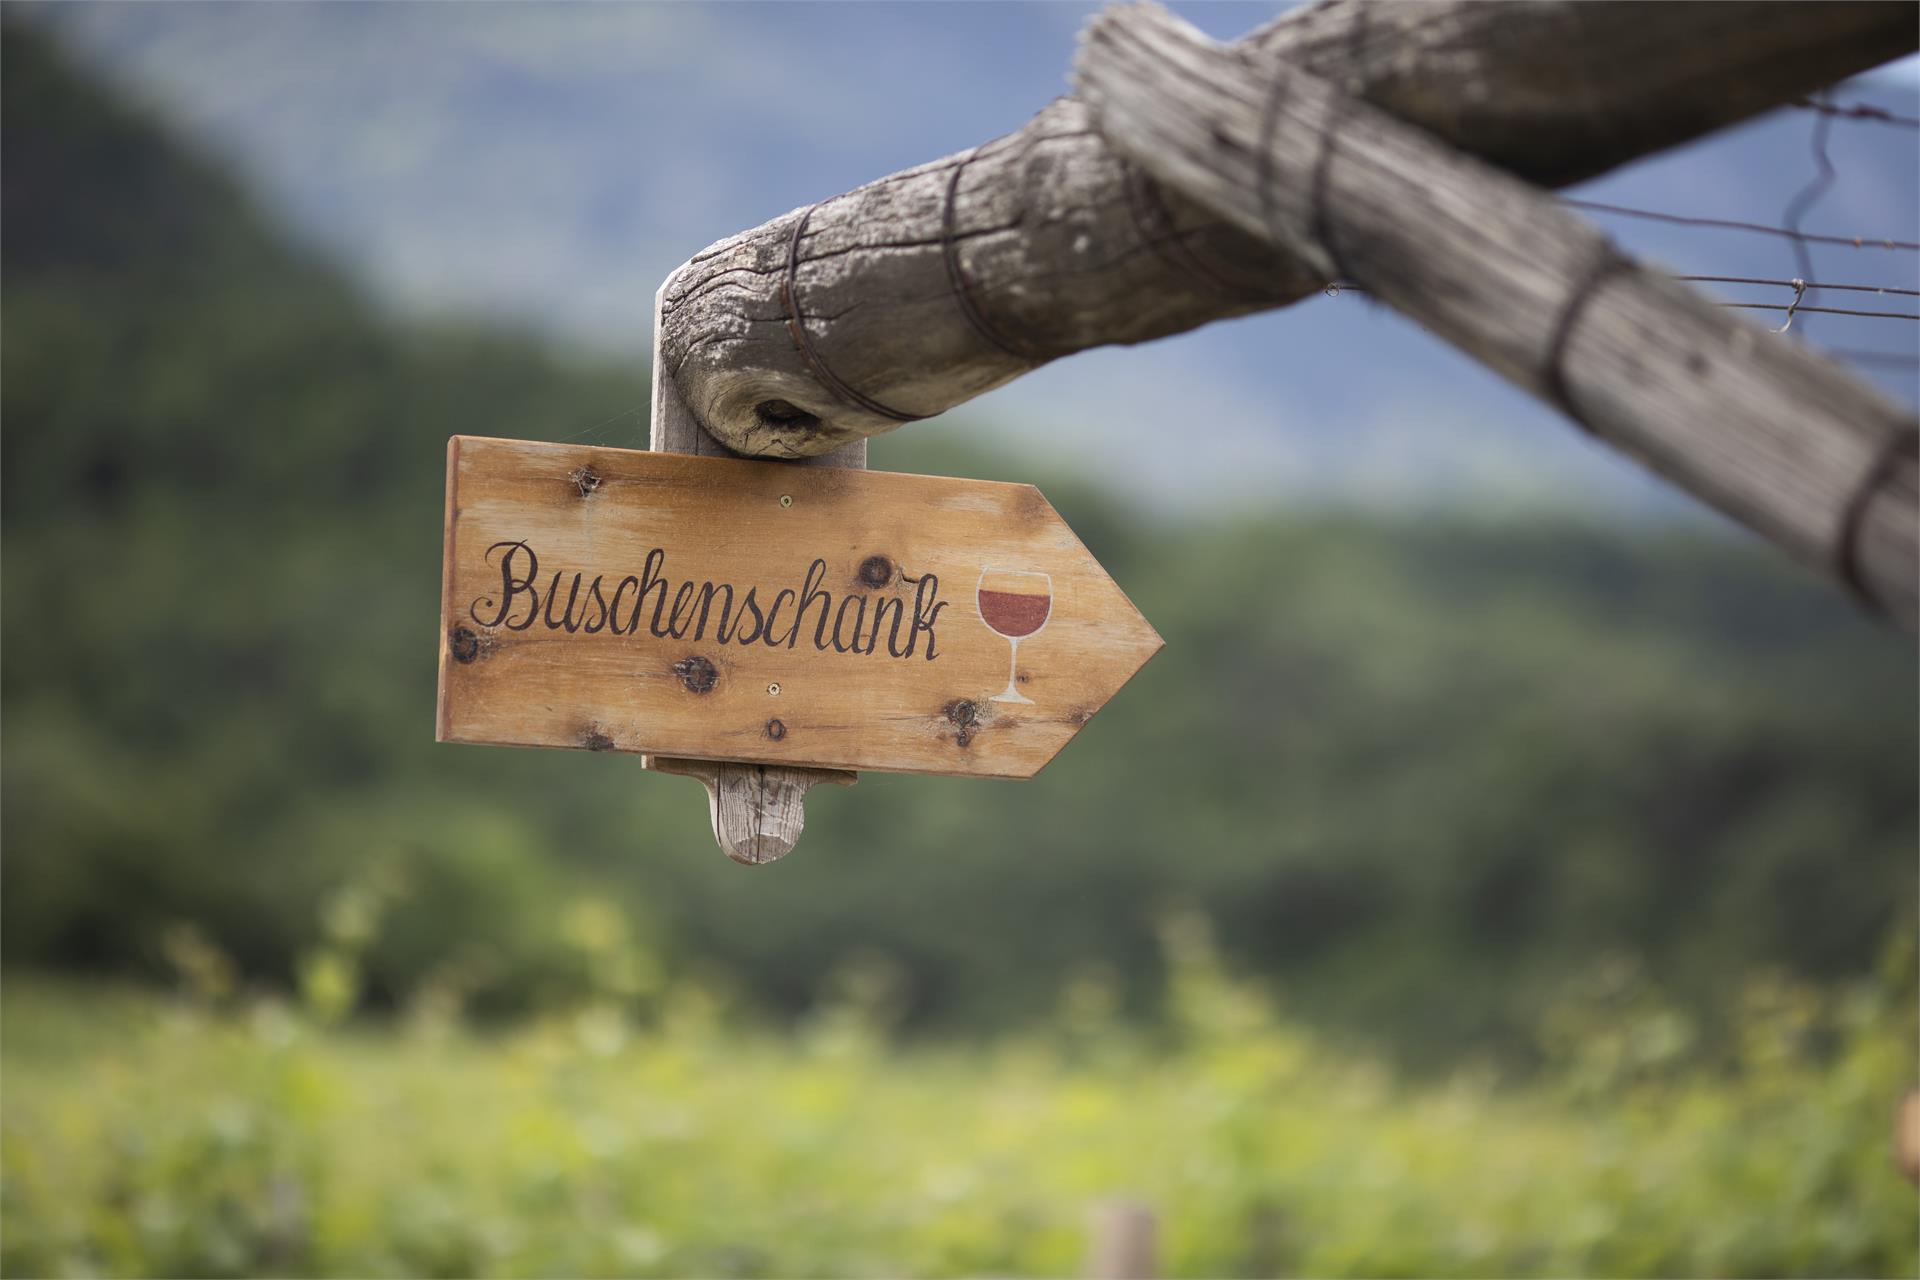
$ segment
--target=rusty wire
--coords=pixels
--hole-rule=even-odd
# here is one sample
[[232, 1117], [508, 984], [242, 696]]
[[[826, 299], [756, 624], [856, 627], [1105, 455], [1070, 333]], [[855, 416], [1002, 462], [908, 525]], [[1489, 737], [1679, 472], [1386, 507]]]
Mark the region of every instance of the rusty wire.
[[1709, 275], [1674, 275], [1673, 279], [1686, 282], [1717, 283], [1783, 287], [1790, 288], [1800, 286], [1810, 290], [1817, 289], [1911, 296], [1920, 296], [1920, 289], [1909, 289], [1892, 286], [1821, 282], [1797, 279], [1778, 279]]
[[1774, 235], [1814, 244], [1827, 244], [1845, 247], [1913, 252], [1920, 251], [1920, 243], [1883, 237], [1845, 236], [1808, 232], [1746, 221], [1683, 215], [1590, 201], [1561, 197], [1560, 202], [1570, 207], [1592, 212], [1639, 218], [1686, 226], [1735, 230]]
[[[1717, 302], [1718, 306], [1729, 309], [1787, 311], [1797, 314], [1822, 314], [1846, 316], [1861, 318], [1879, 318], [1909, 320], [1920, 320], [1920, 313], [1863, 310], [1802, 305], [1797, 302], [1788, 304], [1752, 302]], [[1808, 292], [1813, 288], [1809, 284]]]
[[1837, 118], [1871, 121], [1905, 128], [1920, 129], [1920, 118], [1903, 116], [1869, 104], [1840, 104], [1809, 98], [1801, 98], [1788, 103], [1790, 107], [1810, 111]]
[[[1837, 170], [1826, 148], [1835, 116], [1830, 111], [1816, 114], [1810, 134], [1810, 150], [1815, 169], [1814, 176], [1790, 198], [1782, 214], [1782, 220], [1792, 234], [1791, 243], [1797, 269], [1795, 280], [1804, 282], [1814, 275], [1811, 247], [1802, 233], [1801, 220], [1808, 211], [1823, 198], [1837, 178]], [[1805, 283], [1796, 283], [1794, 298], [1779, 332], [1785, 332], [1791, 325], [1809, 289]], [[1825, 92], [1812, 99], [1817, 107], [1831, 105]], [[1797, 336], [1804, 341], [1807, 330], [1803, 324]], [[1803, 308], [1809, 312], [1820, 311], [1817, 306]]]
[[[1871, 318], [1920, 320], [1920, 313], [1813, 307], [1795, 304], [1719, 301], [1714, 304], [1729, 309], [1747, 309], [1785, 311], [1791, 308], [1799, 313], [1809, 312]], [[1920, 296], [1920, 291], [1888, 287], [1852, 285], [1817, 285], [1812, 282], [1788, 280], [1766, 280], [1755, 278], [1675, 275], [1669, 278], [1679, 281], [1713, 281], [1773, 285], [1790, 288], [1799, 287], [1808, 292], [1820, 287], [1914, 296]], [[1370, 293], [1367, 287], [1348, 281], [1338, 281], [1325, 286], [1328, 296], [1338, 296], [1341, 292]]]

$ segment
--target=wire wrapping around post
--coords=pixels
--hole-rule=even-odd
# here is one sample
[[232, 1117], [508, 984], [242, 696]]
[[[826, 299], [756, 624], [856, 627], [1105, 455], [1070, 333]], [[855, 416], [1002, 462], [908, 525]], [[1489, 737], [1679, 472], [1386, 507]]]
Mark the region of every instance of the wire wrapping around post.
[[1119, 157], [1122, 179], [1122, 189], [1134, 228], [1142, 244], [1172, 261], [1190, 275], [1204, 279], [1226, 296], [1257, 303], [1272, 296], [1248, 280], [1235, 278], [1220, 269], [1178, 232], [1174, 213], [1166, 201], [1163, 187], [1135, 163]]
[[951, 290], [964, 318], [982, 340], [1011, 357], [1036, 365], [1055, 359], [1066, 352], [1044, 348], [1001, 330], [993, 325], [972, 295], [959, 255], [956, 235], [958, 186], [964, 170], [992, 144], [988, 143], [974, 148], [956, 163], [947, 183], [942, 220], [942, 254]]
[[[1329, 281], [1353, 277], [1334, 239], [1328, 201], [1329, 177], [1335, 152], [1337, 127], [1342, 121], [1352, 85], [1337, 90], [1326, 104], [1317, 139], [1318, 145], [1310, 185], [1307, 235], [1327, 259]], [[1275, 187], [1275, 145], [1281, 109], [1291, 87], [1291, 77], [1278, 73], [1263, 103], [1256, 152], [1255, 184], [1261, 205], [1262, 220], [1275, 242], [1284, 243], [1289, 239], [1278, 226]], [[1369, 14], [1364, 5], [1354, 10], [1354, 18], [1346, 33], [1353, 57], [1364, 42]]]
[[[1311, 182], [1309, 235], [1327, 257], [1336, 278], [1352, 275], [1334, 240], [1331, 217], [1328, 206], [1329, 177], [1336, 148], [1336, 123], [1341, 119], [1347, 96], [1343, 93], [1333, 96], [1322, 124]], [[1263, 154], [1270, 149], [1270, 138], [1263, 140]], [[1268, 128], [1277, 127], [1277, 110], [1273, 119]]]
[[[1262, 220], [1274, 242], [1286, 243], [1290, 238], [1279, 225], [1276, 185], [1275, 144], [1281, 110], [1291, 87], [1291, 78], [1283, 74], [1276, 77], [1263, 104], [1256, 155], [1255, 185], [1261, 205]], [[1328, 174], [1333, 154], [1333, 131], [1339, 113], [1334, 105], [1329, 105], [1321, 126], [1309, 200], [1309, 239], [1320, 248], [1329, 269], [1329, 278], [1351, 278], [1332, 239], [1326, 206]], [[1343, 102], [1345, 96], [1336, 95], [1334, 103]]]
[[[1309, 235], [1328, 257], [1335, 278], [1350, 276], [1344, 258], [1334, 240], [1333, 224], [1328, 206], [1330, 174], [1337, 145], [1337, 126], [1343, 122], [1350, 101], [1362, 86], [1350, 75], [1333, 96], [1321, 125], [1311, 183]], [[1346, 36], [1349, 66], [1359, 65], [1368, 32], [1371, 10], [1361, 3], [1353, 9]], [[1272, 130], [1277, 127], [1277, 108], [1269, 111], [1263, 123], [1263, 154], [1271, 154]]]
[[1611, 242], [1602, 240], [1597, 256], [1568, 298], [1555, 322], [1548, 345], [1542, 379], [1547, 396], [1568, 417], [1589, 434], [1598, 434], [1573, 399], [1564, 366], [1566, 353], [1579, 320], [1592, 299], [1607, 281], [1634, 268], [1634, 263], [1618, 251]]
[[787, 313], [787, 327], [800, 354], [819, 382], [832, 394], [843, 402], [881, 417], [904, 423], [922, 420], [926, 415], [907, 413], [889, 407], [863, 394], [833, 374], [815, 348], [806, 328], [798, 303], [797, 276], [801, 241], [812, 215], [819, 205], [815, 204], [807, 208], [796, 222], [789, 246], [787, 268], [782, 284], [782, 293]]
[[1877, 596], [1866, 581], [1860, 556], [1860, 543], [1867, 513], [1876, 494], [1905, 456], [1920, 456], [1920, 430], [1892, 430], [1882, 442], [1843, 510], [1835, 545], [1835, 565], [1837, 574], [1850, 591], [1867, 606], [1884, 616], [1888, 613], [1886, 603]]
[[1290, 85], [1290, 78], [1281, 74], [1276, 76], [1263, 104], [1258, 142], [1256, 148], [1256, 168], [1255, 187], [1260, 202], [1262, 223], [1276, 242], [1285, 243], [1278, 220], [1273, 148], [1281, 102]]

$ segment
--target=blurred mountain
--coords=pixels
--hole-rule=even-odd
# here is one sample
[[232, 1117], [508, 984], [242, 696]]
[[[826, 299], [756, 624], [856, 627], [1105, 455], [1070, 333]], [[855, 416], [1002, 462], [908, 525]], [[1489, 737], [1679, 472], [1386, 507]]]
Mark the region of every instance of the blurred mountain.
[[[234, 163], [279, 215], [336, 253], [377, 296], [410, 312], [512, 320], [627, 361], [647, 350], [651, 293], [669, 270], [705, 244], [796, 207], [1013, 129], [1065, 88], [1075, 35], [1097, 0], [1061, 4], [403, 5], [90, 4], [29, 7], [93, 65]], [[1139, 501], [1176, 510], [1329, 501], [1387, 510], [1439, 505], [1694, 515], [1699, 509], [1416, 327], [1349, 294], [1135, 348], [1092, 351], [1044, 369], [909, 435], [986, 432], [1051, 465], [1071, 465]], [[1582, 195], [1623, 205], [1773, 223], [1815, 175], [1812, 115], [1790, 109], [1587, 185]], [[1806, 215], [1809, 229], [1914, 240], [1920, 176], [1911, 130], [1844, 120], [1830, 130], [1837, 179]], [[1626, 246], [1690, 273], [1781, 279], [1808, 274], [1784, 240], [1603, 218]], [[1821, 345], [1914, 355], [1913, 323], [1804, 316], [1797, 328]], [[1916, 287], [1914, 255], [1819, 247], [1809, 277]], [[1841, 97], [1920, 115], [1920, 75], [1905, 69], [1843, 86]], [[1190, 4], [1179, 11], [1218, 37], [1239, 36], [1280, 6]], [[1909, 401], [1919, 397], [1913, 369], [1874, 364], [1864, 372]], [[1783, 303], [1782, 290], [1721, 285], [1727, 297]], [[1157, 444], [1176, 423], [1184, 446], [1173, 456]]]
[[[1155, 930], [1173, 907], [1195, 906], [1217, 921], [1227, 957], [1283, 986], [1297, 1011], [1438, 1062], [1463, 1050], [1526, 1049], [1534, 1022], [1569, 977], [1623, 962], [1710, 1014], [1733, 974], [1776, 967], [1822, 979], [1870, 972], [1881, 938], [1909, 919], [1915, 886], [1915, 676], [1908, 644], [1774, 556], [1693, 529], [1624, 534], [1574, 519], [1483, 513], [1370, 521], [1347, 514], [1167, 522], [1085, 482], [1039, 476], [1048, 493], [1168, 639], [1168, 648], [1038, 781], [1021, 785], [875, 776], [812, 803], [806, 845], [782, 865], [748, 872], [714, 852], [697, 790], [617, 755], [437, 746], [431, 739], [445, 437], [455, 432], [632, 443], [644, 437], [645, 371], [632, 362], [567, 361], [527, 334], [391, 320], [348, 279], [274, 227], [221, 166], [77, 72], [36, 26], [8, 23], [0, 43], [0, 414], [0, 636], [7, 747], [0, 769], [0, 946], [8, 963], [163, 975], [217, 957], [245, 982], [301, 982], [317, 946], [348, 936], [365, 952], [353, 981], [390, 1006], [432, 990], [486, 1012], [572, 1000], [588, 983], [569, 931], [580, 904], [620, 907], [667, 973], [703, 973], [752, 1008], [798, 1013], [849, 969], [882, 975], [901, 1012], [922, 1028], [1003, 1027], [1045, 1015], [1072, 979], [1101, 983], [1134, 1012], [1151, 1012], [1161, 978]], [[938, 433], [903, 433], [877, 447], [882, 466], [1007, 477], [1015, 465]]]
[[[80, 80], [33, 29], [8, 22], [4, 40], [4, 299], [4, 436], [0, 436], [5, 617], [7, 955], [57, 956], [74, 964], [123, 964], [157, 956], [155, 921], [230, 911], [223, 939], [247, 965], [279, 960], [313, 928], [313, 897], [367, 850], [393, 779], [437, 762], [428, 727], [433, 619], [445, 437], [468, 425], [540, 434], [562, 422], [643, 416], [645, 373], [565, 368], [533, 344], [492, 334], [389, 328], [339, 275], [271, 232], [228, 176]], [[448, 803], [419, 792], [417, 814]]]

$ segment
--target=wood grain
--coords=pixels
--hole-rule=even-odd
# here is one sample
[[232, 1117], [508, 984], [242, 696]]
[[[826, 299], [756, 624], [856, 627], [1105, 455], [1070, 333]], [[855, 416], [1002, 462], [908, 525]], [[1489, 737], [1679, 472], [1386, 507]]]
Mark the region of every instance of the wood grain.
[[[449, 446], [451, 518], [443, 615], [440, 736], [451, 741], [626, 751], [700, 760], [1014, 778], [1035, 774], [1160, 646], [1162, 641], [1033, 486], [456, 436]], [[1050, 615], [1018, 648], [1018, 690], [1031, 705], [994, 701], [1008, 685], [1014, 649], [982, 619], [975, 593], [985, 569], [1043, 573], [1050, 581]]]
[[1347, 278], [1516, 384], [1558, 405], [1584, 427], [1823, 572], [1843, 577], [1910, 631], [1920, 602], [1920, 513], [1914, 504], [1916, 417], [1835, 363], [1761, 330], [1685, 286], [1624, 257], [1605, 236], [1543, 191], [1343, 93], [1328, 81], [1287, 62], [1222, 46], [1154, 5], [1109, 8], [1090, 26], [1077, 65], [1077, 85], [1111, 143], [1158, 178], [1327, 276]]
[[855, 772], [726, 761], [697, 760], [643, 755], [644, 767], [656, 772], [691, 777], [703, 785], [709, 802], [709, 820], [717, 842], [730, 859], [748, 865], [763, 865], [781, 859], [796, 848], [805, 824], [805, 798], [813, 786], [826, 784], [852, 786], [858, 778]]
[[[1108, 147], [1081, 101], [1061, 99], [1011, 134], [788, 214], [710, 246], [677, 273], [662, 299], [660, 357], [701, 423], [732, 451], [762, 457], [815, 456], [902, 424], [852, 401], [836, 384], [901, 414], [930, 417], [1054, 358], [1097, 345], [1140, 342], [1314, 295], [1327, 279], [1323, 260], [1290, 254], [1149, 178]], [[1326, 0], [1290, 12], [1234, 46], [1241, 56], [1296, 64], [1403, 122], [1534, 182], [1564, 186], [1752, 116], [1916, 48], [1912, 6], [1898, 3], [1633, 4], [1602, 0], [1443, 0], [1405, 5]], [[813, 359], [794, 339], [802, 328]]]
[[[730, 859], [752, 866], [776, 861], [795, 849], [805, 824], [805, 796], [815, 784], [854, 785], [858, 775], [850, 771], [809, 769], [802, 767], [656, 757], [642, 754], [641, 765], [649, 770], [695, 778], [704, 787], [709, 801], [710, 821], [717, 843]], [[688, 408], [675, 380], [666, 374], [661, 350], [663, 305], [681, 269], [675, 269], [656, 292], [653, 333], [650, 447], [653, 451], [709, 456], [733, 456], [702, 427]], [[863, 438], [825, 455], [797, 460], [795, 465], [816, 465], [864, 470], [867, 464], [867, 444]]]

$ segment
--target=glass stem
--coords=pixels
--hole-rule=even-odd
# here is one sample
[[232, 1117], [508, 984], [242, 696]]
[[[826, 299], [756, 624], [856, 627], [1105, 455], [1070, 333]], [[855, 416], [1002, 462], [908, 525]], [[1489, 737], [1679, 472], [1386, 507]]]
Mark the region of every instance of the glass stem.
[[1018, 691], [1016, 687], [1017, 673], [1017, 658], [1018, 638], [1011, 638], [1010, 643], [1010, 660], [1009, 681], [1006, 693], [1017, 695]]

